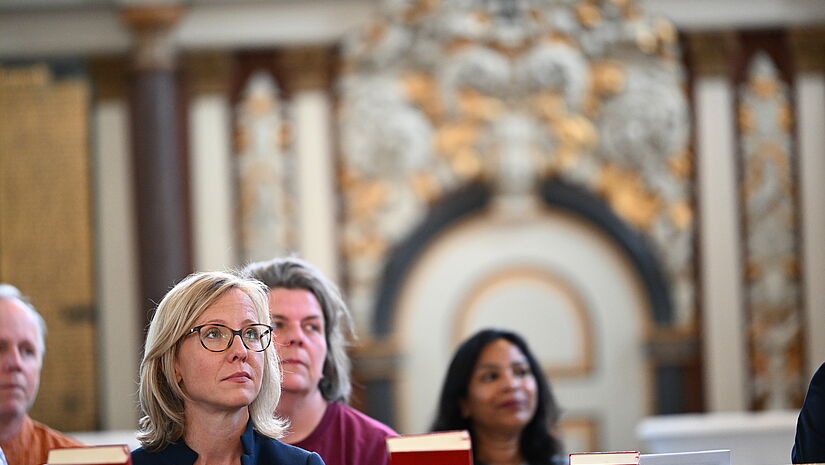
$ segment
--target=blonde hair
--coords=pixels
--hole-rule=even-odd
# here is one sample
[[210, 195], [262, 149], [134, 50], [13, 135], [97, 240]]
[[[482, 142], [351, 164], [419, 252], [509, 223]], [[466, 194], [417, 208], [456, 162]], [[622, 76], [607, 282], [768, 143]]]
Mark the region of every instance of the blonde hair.
[[[179, 345], [183, 336], [209, 306], [231, 289], [239, 289], [250, 298], [259, 322], [269, 324], [270, 320], [265, 286], [260, 282], [224, 272], [203, 272], [192, 274], [173, 287], [160, 302], [149, 327], [140, 369], [139, 403], [144, 415], [140, 420], [138, 438], [147, 451], [158, 451], [175, 442], [183, 436], [185, 425], [184, 401], [187, 397], [176, 378], [174, 368]], [[283, 435], [285, 423], [273, 414], [280, 398], [281, 371], [273, 344], [264, 351], [263, 377], [259, 394], [249, 406], [250, 418], [256, 431], [268, 437], [278, 438]]]

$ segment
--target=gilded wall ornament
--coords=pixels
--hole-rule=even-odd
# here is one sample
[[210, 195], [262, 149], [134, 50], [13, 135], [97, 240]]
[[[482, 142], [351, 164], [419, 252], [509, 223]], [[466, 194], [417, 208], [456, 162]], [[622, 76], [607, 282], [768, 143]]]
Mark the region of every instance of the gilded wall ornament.
[[[550, 176], [558, 177], [601, 195], [625, 221], [650, 237], [671, 280], [679, 325], [690, 325], [694, 316], [693, 251], [693, 213], [687, 145], [689, 123], [674, 29], [667, 21], [645, 16], [632, 0], [571, 1], [567, 0], [387, 0], [371, 25], [344, 41], [340, 128], [345, 173], [356, 181], [343, 188], [347, 211], [359, 213], [345, 217], [345, 250], [361, 249], [355, 245], [375, 240], [390, 248], [417, 226], [437, 198], [479, 178], [494, 186], [498, 195], [533, 197], [537, 180]], [[348, 291], [357, 314], [368, 314], [385, 257], [348, 255], [350, 271], [358, 277]], [[364, 204], [357, 185], [391, 179], [391, 187], [380, 200]]]
[[801, 282], [798, 270], [799, 245], [796, 233], [796, 204], [794, 174], [794, 152], [791, 129], [790, 93], [788, 85], [783, 81], [771, 57], [764, 52], [756, 52], [747, 69], [747, 79], [739, 89], [739, 116], [742, 177], [740, 191], [744, 207], [745, 265], [745, 284], [750, 366], [753, 379], [749, 393], [752, 406], [759, 408], [794, 408], [801, 402], [803, 380], [801, 364], [802, 343]]
[[242, 98], [236, 107], [237, 115], [235, 133], [235, 142], [239, 182], [239, 207], [242, 257], [244, 261], [262, 260], [292, 252], [297, 249], [294, 169], [289, 138], [289, 125], [285, 116], [284, 102], [280, 98], [278, 88], [270, 73], [259, 71], [252, 74], [246, 82]]

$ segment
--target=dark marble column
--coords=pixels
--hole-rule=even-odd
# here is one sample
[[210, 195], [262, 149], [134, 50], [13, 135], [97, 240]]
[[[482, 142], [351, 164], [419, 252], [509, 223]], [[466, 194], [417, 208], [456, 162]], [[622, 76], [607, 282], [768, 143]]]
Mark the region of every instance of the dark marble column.
[[130, 81], [133, 162], [138, 234], [142, 322], [147, 322], [149, 314], [168, 289], [191, 271], [190, 232], [188, 216], [187, 169], [182, 148], [183, 134], [179, 108], [175, 48], [171, 35], [174, 25], [183, 13], [183, 8], [177, 5], [130, 6], [122, 10], [122, 19], [134, 32], [133, 66]]

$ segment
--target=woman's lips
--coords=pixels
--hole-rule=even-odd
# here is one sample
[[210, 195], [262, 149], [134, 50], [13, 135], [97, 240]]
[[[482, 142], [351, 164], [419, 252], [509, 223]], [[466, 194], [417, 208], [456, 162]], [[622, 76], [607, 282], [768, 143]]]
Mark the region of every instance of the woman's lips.
[[226, 381], [241, 382], [245, 382], [251, 380], [252, 378], [250, 374], [246, 372], [236, 372], [223, 379]]
[[519, 409], [523, 407], [525, 403], [525, 402], [518, 400], [508, 400], [510, 401], [506, 401], [499, 404], [498, 407], [504, 409]]
[[305, 363], [300, 360], [296, 359], [288, 358], [287, 359], [283, 359], [281, 360], [281, 364], [294, 365], [305, 365]]

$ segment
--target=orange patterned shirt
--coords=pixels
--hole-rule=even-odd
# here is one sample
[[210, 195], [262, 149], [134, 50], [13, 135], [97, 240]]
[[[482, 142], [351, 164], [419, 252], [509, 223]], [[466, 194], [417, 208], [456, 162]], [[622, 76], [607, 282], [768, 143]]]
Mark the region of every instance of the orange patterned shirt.
[[14, 437], [4, 442], [0, 442], [0, 446], [5, 455], [9, 465], [42, 465], [46, 462], [49, 450], [56, 448], [79, 446], [83, 444], [32, 419], [26, 415], [20, 432]]

